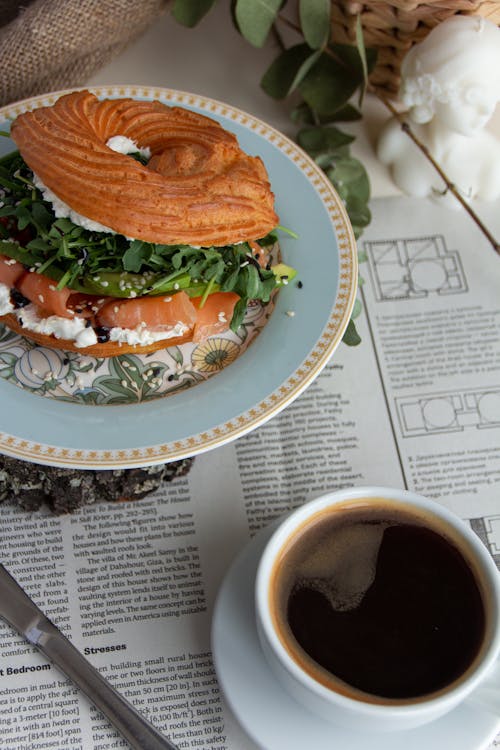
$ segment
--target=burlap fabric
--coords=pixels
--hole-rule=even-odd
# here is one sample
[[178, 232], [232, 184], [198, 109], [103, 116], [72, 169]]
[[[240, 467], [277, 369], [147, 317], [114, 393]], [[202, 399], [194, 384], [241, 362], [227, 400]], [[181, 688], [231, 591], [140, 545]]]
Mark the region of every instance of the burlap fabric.
[[123, 50], [128, 44], [142, 34], [167, 6], [167, 0], [30, 0], [18, 1], [0, 0], [0, 106], [29, 96], [70, 87], [84, 85], [90, 76]]

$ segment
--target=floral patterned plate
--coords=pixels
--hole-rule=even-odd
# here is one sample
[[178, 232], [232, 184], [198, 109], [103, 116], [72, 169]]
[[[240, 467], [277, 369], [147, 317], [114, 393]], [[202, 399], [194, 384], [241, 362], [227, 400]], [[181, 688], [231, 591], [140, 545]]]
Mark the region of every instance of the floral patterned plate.
[[[123, 468], [151, 465], [194, 455], [225, 443], [257, 427], [290, 403], [318, 375], [338, 344], [349, 320], [357, 288], [356, 244], [342, 203], [322, 171], [292, 142], [265, 123], [226, 104], [187, 93], [158, 88], [109, 86], [90, 89], [99, 97], [130, 96], [176, 104], [207, 114], [235, 133], [243, 150], [262, 158], [268, 170], [281, 223], [292, 228], [300, 237], [280, 239], [283, 260], [297, 269], [301, 285], [291, 284], [276, 295], [274, 313], [271, 305], [250, 307], [238, 335], [230, 332], [198, 345], [188, 344], [147, 355], [128, 354], [109, 359], [97, 359], [38, 346], [0, 326], [0, 452], [44, 464], [85, 468]], [[0, 108], [0, 129], [7, 130], [11, 120], [24, 110], [53, 103], [63, 91]], [[10, 139], [1, 138], [0, 155], [16, 148]]]

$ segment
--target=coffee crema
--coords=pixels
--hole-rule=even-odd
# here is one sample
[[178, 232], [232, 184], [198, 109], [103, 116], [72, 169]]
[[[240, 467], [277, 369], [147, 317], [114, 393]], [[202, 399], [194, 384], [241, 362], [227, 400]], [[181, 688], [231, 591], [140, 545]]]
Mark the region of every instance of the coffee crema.
[[378, 498], [341, 504], [320, 513], [304, 525], [285, 546], [274, 568], [271, 581], [271, 610], [281, 641], [294, 660], [315, 679], [338, 692], [372, 702], [415, 700], [443, 690], [463, 676], [479, 654], [486, 630], [486, 615], [480, 588], [465, 555], [446, 534], [439, 521], [406, 509], [400, 505]]

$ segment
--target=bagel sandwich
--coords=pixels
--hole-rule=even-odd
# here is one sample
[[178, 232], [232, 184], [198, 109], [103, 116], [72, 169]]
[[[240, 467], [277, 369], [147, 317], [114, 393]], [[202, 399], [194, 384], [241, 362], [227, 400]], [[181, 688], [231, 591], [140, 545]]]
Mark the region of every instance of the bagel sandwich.
[[104, 357], [133, 352], [145, 353], [189, 341], [198, 342], [230, 328], [237, 331], [251, 300], [267, 304], [276, 290], [292, 278], [296, 271], [272, 259], [277, 240], [278, 219], [266, 170], [260, 158], [247, 155], [240, 147], [235, 136], [211, 118], [180, 107], [127, 98], [102, 100], [84, 89], [60, 97], [55, 104], [23, 113], [12, 123], [11, 136], [19, 150], [0, 159], [0, 321], [18, 333], [47, 346]]

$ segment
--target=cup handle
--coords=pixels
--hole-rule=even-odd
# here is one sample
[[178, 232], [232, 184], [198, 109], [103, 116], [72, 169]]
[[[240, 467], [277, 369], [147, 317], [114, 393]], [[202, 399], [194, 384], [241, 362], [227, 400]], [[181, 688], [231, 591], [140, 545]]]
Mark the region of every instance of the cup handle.
[[478, 708], [486, 712], [495, 716], [500, 717], [500, 658], [491, 667], [484, 679], [476, 689], [466, 698], [465, 702], [475, 708]]

